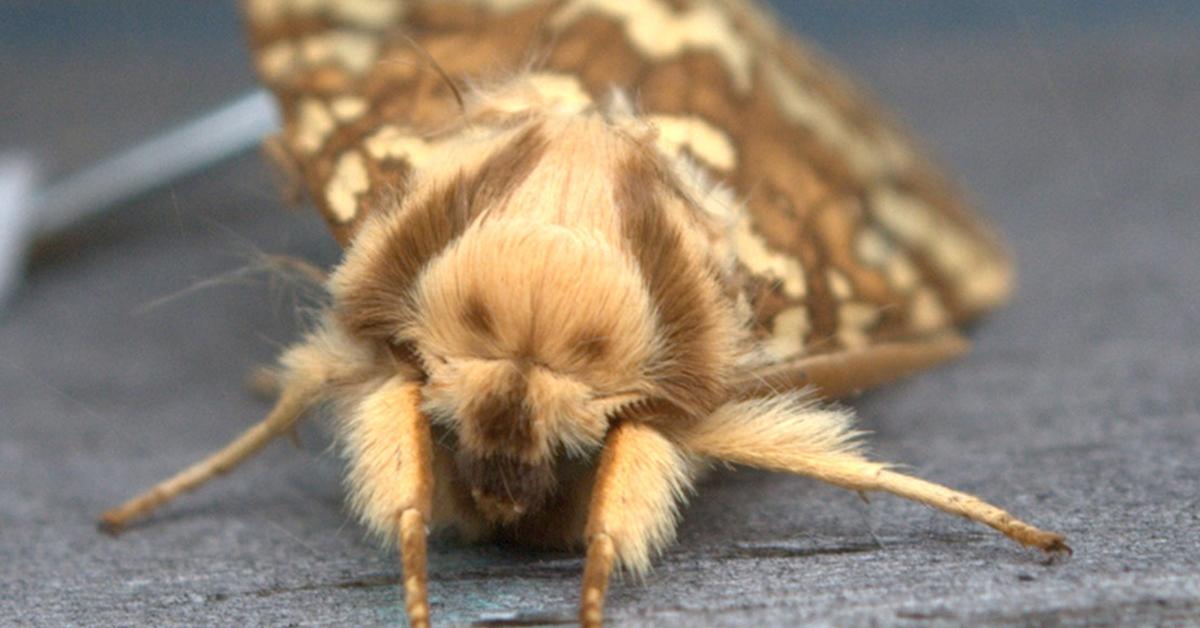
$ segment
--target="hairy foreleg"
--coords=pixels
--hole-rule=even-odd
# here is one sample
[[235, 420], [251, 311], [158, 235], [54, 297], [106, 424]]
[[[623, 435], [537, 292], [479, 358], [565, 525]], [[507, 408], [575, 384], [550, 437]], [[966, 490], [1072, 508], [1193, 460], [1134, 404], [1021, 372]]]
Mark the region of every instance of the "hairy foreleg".
[[628, 422], [610, 428], [601, 456], [591, 499], [585, 535], [588, 547], [583, 581], [580, 620], [584, 626], [598, 626], [602, 624], [604, 599], [612, 569], [616, 564], [638, 575], [648, 570], [651, 557], [674, 538], [678, 506], [693, 479], [693, 461], [673, 443], [653, 428], [644, 424]]
[[866, 459], [859, 449], [856, 433], [849, 429], [851, 417], [848, 413], [821, 407], [792, 396], [778, 397], [728, 404], [708, 419], [678, 436], [680, 443], [695, 453], [738, 464], [804, 475], [854, 491], [879, 491], [894, 494], [992, 527], [1019, 543], [1049, 552], [1070, 551], [1062, 535], [1041, 530], [978, 498], [940, 485], [892, 471], [888, 465]]
[[433, 447], [429, 422], [420, 410], [420, 384], [397, 377], [384, 383], [364, 398], [342, 423], [340, 436], [348, 461], [347, 485], [351, 495], [351, 505], [368, 527], [386, 541], [399, 546], [403, 566], [406, 607], [410, 624], [414, 627], [428, 626], [426, 531], [431, 519], [434, 483], [433, 472]]

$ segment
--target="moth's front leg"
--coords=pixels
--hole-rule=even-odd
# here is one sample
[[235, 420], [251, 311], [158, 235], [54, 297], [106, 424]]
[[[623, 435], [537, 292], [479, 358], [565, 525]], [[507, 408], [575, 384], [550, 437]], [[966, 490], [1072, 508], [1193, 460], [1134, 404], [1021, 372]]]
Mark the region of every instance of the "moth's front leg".
[[619, 424], [609, 430], [601, 457], [592, 494], [585, 534], [588, 546], [582, 590], [580, 621], [585, 627], [602, 625], [605, 593], [614, 564], [640, 575], [649, 569], [651, 557], [674, 538], [679, 503], [694, 479], [692, 460], [669, 440], [652, 427], [641, 423], [628, 422]]
[[346, 450], [349, 466], [346, 482], [351, 492], [351, 505], [370, 529], [390, 543], [398, 543], [402, 560], [407, 613], [411, 627], [428, 627], [430, 622], [427, 594], [426, 530], [431, 518], [434, 485], [431, 429], [427, 417], [422, 413], [420, 384], [395, 376], [361, 399], [342, 425], [340, 436]]

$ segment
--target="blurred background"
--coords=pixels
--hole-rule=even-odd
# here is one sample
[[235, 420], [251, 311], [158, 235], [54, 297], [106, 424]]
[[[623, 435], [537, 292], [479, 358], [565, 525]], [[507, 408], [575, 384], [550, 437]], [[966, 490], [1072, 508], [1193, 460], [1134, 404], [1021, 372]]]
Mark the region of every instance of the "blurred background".
[[[1197, 530], [1200, 525], [1200, 247], [1200, 3], [1193, 0], [776, 0], [775, 7], [796, 30], [815, 41], [904, 119], [1009, 237], [1021, 273], [1015, 301], [973, 330], [976, 351], [965, 359], [854, 401], [877, 453], [922, 475], [977, 493], [1070, 537], [1077, 553], [1069, 563], [1050, 569], [985, 531], [891, 498], [861, 504], [856, 497], [802, 480], [743, 471], [718, 476], [687, 511], [678, 543], [643, 586], [613, 585], [613, 616], [656, 624], [787, 625], [798, 617], [842, 626], [931, 620], [958, 623], [1190, 624], [1200, 620]], [[292, 254], [329, 266], [340, 254], [312, 210], [287, 210], [269, 168], [252, 150], [123, 202], [36, 245], [23, 284], [0, 315], [0, 595], [0, 624], [265, 623], [387, 623], [399, 618], [395, 559], [365, 540], [343, 511], [337, 464], [316, 428], [305, 426], [301, 452], [281, 445], [115, 542], [94, 532], [94, 515], [215, 448], [260, 416], [265, 406], [241, 387], [245, 374], [271, 360], [303, 328], [305, 294], [241, 272], [259, 252]], [[24, 154], [42, 187], [255, 89], [233, 1], [178, 0], [4, 0], [0, 5], [0, 154]], [[432, 602], [442, 621], [468, 623], [490, 613], [545, 609], [572, 613], [578, 558], [449, 546], [432, 553]]]

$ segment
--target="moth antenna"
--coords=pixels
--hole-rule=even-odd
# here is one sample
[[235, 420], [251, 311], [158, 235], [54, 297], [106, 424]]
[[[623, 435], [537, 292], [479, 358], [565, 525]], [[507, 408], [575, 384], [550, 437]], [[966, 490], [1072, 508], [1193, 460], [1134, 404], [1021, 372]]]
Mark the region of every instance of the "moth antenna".
[[324, 285], [328, 278], [327, 274], [324, 270], [309, 262], [300, 258], [281, 254], [274, 254], [253, 250], [249, 254], [252, 259], [242, 266], [229, 271], [196, 281], [190, 285], [137, 306], [134, 310], [134, 314], [143, 314], [195, 293], [217, 287], [252, 283], [251, 279], [257, 275], [265, 275], [271, 278], [280, 278], [286, 280], [288, 284], [312, 290], [307, 296], [316, 298], [314, 293], [324, 296], [325, 292]]
[[324, 286], [328, 280], [328, 274], [321, 268], [301, 258], [280, 254], [264, 254], [262, 258], [264, 270], [273, 271], [280, 276], [293, 279], [301, 280], [313, 286]]
[[446, 86], [450, 89], [459, 109], [461, 117], [465, 120], [467, 117], [467, 109], [463, 95], [461, 91], [449, 74], [425, 47], [410, 36], [406, 34], [399, 35], [429, 66], [439, 77]]

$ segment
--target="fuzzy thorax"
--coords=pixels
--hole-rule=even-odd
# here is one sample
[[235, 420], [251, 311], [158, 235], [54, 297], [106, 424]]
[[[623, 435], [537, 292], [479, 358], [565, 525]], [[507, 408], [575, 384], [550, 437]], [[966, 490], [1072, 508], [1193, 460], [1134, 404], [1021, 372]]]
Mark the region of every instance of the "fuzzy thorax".
[[699, 200], [699, 186], [674, 158], [659, 151], [654, 129], [637, 118], [621, 98], [605, 109], [563, 97], [561, 88], [542, 95], [531, 82], [519, 82], [473, 99], [461, 129], [441, 135], [407, 185], [401, 204], [373, 215], [362, 226], [332, 284], [337, 316], [352, 334], [419, 368], [424, 378], [423, 407], [437, 426], [454, 437], [457, 474], [485, 518], [505, 524], [542, 505], [557, 490], [555, 468], [564, 459], [594, 455], [623, 409], [653, 407], [696, 419], [722, 403], [745, 328], [730, 298], [729, 260], [722, 251], [719, 226]]

